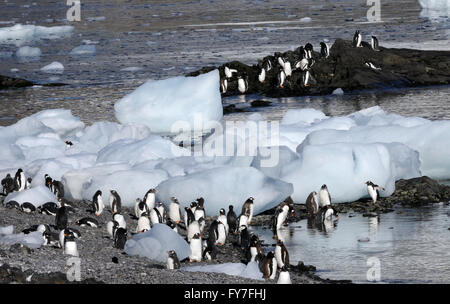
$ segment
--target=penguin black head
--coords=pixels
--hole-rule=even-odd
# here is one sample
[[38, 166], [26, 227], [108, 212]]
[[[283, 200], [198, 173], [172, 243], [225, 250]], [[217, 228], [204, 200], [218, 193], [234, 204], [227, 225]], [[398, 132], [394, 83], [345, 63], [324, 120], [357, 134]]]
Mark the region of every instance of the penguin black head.
[[115, 194], [116, 194], [118, 193], [114, 190], [110, 190], [110, 193]]
[[283, 240], [277, 239], [276, 243], [278, 244], [276, 245], [282, 246], [284, 243], [281, 241]]
[[327, 189], [326, 183], [325, 185], [324, 183], [321, 187], [321, 189]]
[[275, 252], [271, 251], [267, 254], [267, 258], [269, 258], [267, 259], [274, 258], [274, 253]]
[[313, 45], [311, 43], [307, 43], [305, 46], [305, 50], [309, 51], [313, 51]]
[[174, 197], [169, 198], [171, 199], [171, 201], [177, 204], [179, 204], [178, 200]]
[[154, 188], [151, 189], [147, 192], [152, 193], [156, 193], [157, 192], [156, 189], [152, 189]]
[[203, 197], [199, 197], [201, 198], [197, 198], [196, 201], [197, 201], [199, 206], [203, 206], [204, 202], [204, 201]]
[[199, 233], [195, 233], [192, 238], [195, 239], [200, 239], [200, 234]]
[[170, 250], [167, 252], [169, 257], [173, 258], [177, 257], [177, 255], [175, 251], [174, 250]]
[[225, 213], [225, 209], [221, 208], [219, 212], [221, 216], [222, 215], [225, 215], [226, 211]]
[[233, 211], [233, 207], [234, 209], [233, 205], [229, 205], [229, 211]]
[[197, 207], [198, 203], [197, 205], [197, 202], [191, 202], [190, 207], [190, 208], [194, 208]]

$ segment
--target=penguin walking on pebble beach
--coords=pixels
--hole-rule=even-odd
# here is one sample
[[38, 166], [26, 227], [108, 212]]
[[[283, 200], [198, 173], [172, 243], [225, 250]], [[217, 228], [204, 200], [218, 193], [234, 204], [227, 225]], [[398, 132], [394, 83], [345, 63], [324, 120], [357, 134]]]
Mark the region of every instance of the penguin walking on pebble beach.
[[118, 193], [114, 190], [110, 190], [110, 196], [109, 200], [112, 213], [112, 214], [121, 213], [121, 199]]
[[180, 269], [180, 263], [176, 253], [174, 250], [171, 250], [166, 253], [168, 253], [167, 264], [167, 269], [172, 270], [176, 269]]
[[68, 219], [68, 215], [67, 208], [64, 206], [63, 206], [59, 208], [56, 214], [55, 222], [56, 224], [57, 229], [61, 230], [67, 228]]
[[385, 190], [384, 188], [379, 186], [375, 184], [370, 181], [368, 181], [365, 183], [367, 186], [367, 190], [372, 200], [372, 203], [375, 204], [379, 195], [379, 190]]
[[195, 233], [190, 241], [190, 245], [191, 253], [189, 256], [189, 261], [192, 262], [201, 262], [202, 258], [202, 240], [199, 233]]

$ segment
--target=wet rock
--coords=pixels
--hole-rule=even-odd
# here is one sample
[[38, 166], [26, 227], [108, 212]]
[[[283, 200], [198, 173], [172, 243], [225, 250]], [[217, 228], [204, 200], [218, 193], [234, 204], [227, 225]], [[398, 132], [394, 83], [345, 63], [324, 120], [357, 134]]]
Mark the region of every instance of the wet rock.
[[271, 105], [271, 102], [269, 101], [263, 100], [257, 99], [259, 100], [252, 101], [251, 104], [252, 107], [266, 107]]
[[19, 88], [31, 86], [35, 85], [34, 84], [34, 83], [30, 81], [18, 78], [4, 76], [0, 75], [0, 89]]
[[311, 265], [306, 265], [302, 262], [304, 261], [299, 261], [297, 265], [296, 266], [290, 265], [291, 270], [295, 272], [303, 273], [305, 272], [309, 273], [314, 272], [316, 271], [316, 267]]

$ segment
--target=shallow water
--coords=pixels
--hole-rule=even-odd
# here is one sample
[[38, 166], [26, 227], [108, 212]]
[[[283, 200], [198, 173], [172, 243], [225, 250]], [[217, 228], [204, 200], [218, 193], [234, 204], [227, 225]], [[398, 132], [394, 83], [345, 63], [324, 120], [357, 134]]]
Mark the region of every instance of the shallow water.
[[[323, 278], [351, 280], [356, 283], [370, 283], [367, 278], [367, 274], [370, 268], [367, 264], [369, 258], [377, 258], [380, 263], [380, 283], [448, 283], [450, 279], [449, 259], [450, 233], [450, 205], [440, 204], [416, 209], [396, 208], [393, 213], [382, 214], [378, 217], [364, 217], [360, 214], [354, 213], [343, 214], [329, 226], [322, 230], [308, 227], [307, 219], [292, 224], [280, 232], [281, 236], [285, 241], [285, 245], [289, 253], [291, 264], [296, 265], [299, 260], [317, 267], [317, 274]], [[271, 230], [252, 227], [252, 231], [268, 244], [274, 244]]]

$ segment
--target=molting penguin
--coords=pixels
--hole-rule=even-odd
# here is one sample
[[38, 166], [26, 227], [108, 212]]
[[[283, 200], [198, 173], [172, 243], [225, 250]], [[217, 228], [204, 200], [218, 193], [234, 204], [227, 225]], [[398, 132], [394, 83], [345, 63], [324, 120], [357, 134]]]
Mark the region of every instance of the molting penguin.
[[10, 193], [14, 191], [15, 186], [14, 185], [14, 180], [9, 173], [8, 173], [4, 179], [2, 179], [1, 184], [3, 188], [2, 191], [2, 193], [6, 196]]
[[171, 202], [169, 206], [169, 219], [173, 221], [176, 225], [177, 224], [181, 221], [181, 217], [180, 208], [178, 200], [174, 197], [171, 197]]
[[99, 225], [97, 220], [93, 218], [87, 217], [81, 219], [76, 221], [75, 224], [80, 226], [83, 227], [87, 226], [97, 228]]
[[277, 240], [276, 246], [275, 249], [275, 259], [276, 257], [278, 267], [280, 268], [284, 267], [289, 268], [290, 264], [289, 263], [289, 256], [288, 252], [286, 248], [281, 240]]
[[25, 202], [21, 204], [21, 210], [26, 213], [30, 213], [36, 211], [36, 209], [34, 205], [28, 202]]
[[247, 216], [248, 218], [247, 224], [251, 224], [251, 220], [253, 216], [253, 210], [254, 206], [253, 203], [254, 199], [253, 197], [249, 197], [243, 205], [242, 208], [241, 214], [243, 214]]
[[292, 281], [291, 281], [289, 272], [287, 268], [283, 266], [280, 271], [279, 276], [277, 283], [278, 284], [292, 284]]
[[264, 260], [263, 265], [263, 278], [268, 279], [274, 279], [276, 274], [277, 266], [276, 257], [275, 259], [274, 254], [272, 251], [268, 253]]
[[229, 226], [229, 231], [231, 231], [231, 233], [236, 234], [237, 224], [237, 217], [233, 209], [233, 205], [229, 205], [229, 210], [227, 214], [227, 222]]
[[379, 47], [379, 43], [377, 37], [373, 36], [371, 38], [371, 46], [372, 50], [376, 51], [380, 51]]
[[156, 190], [154, 189], [149, 189], [142, 200], [146, 203], [147, 207], [148, 210], [152, 210], [155, 206], [155, 196]]
[[21, 168], [19, 168], [16, 173], [15, 176], [14, 180], [15, 188], [16, 191], [21, 191], [25, 190], [26, 182], [25, 174]]
[[143, 213], [141, 217], [139, 217], [138, 222], [136, 229], [136, 233], [141, 233], [147, 231], [149, 231], [151, 228], [150, 223], [150, 219], [148, 218], [146, 213]]
[[359, 30], [356, 30], [356, 31], [353, 38], [353, 47], [362, 47], [361, 44], [362, 38]]
[[135, 217], [139, 219], [142, 215], [144, 213], [149, 213], [149, 211], [147, 208], [147, 206], [144, 201], [143, 201], [139, 198], [136, 199], [135, 208]]
[[67, 228], [68, 219], [68, 215], [67, 208], [64, 206], [63, 206], [59, 208], [56, 214], [55, 222], [56, 224], [57, 229], [61, 230]]
[[229, 231], [229, 227], [226, 214], [225, 211], [225, 209], [221, 208], [219, 211], [218, 221], [224, 224], [226, 232], [227, 235]]
[[308, 213], [310, 217], [316, 215], [319, 209], [319, 201], [318, 196], [316, 191], [314, 191], [310, 193], [306, 200], [306, 206]]
[[110, 196], [109, 200], [112, 213], [112, 214], [121, 213], [121, 199], [118, 193], [114, 190], [110, 190]]
[[192, 262], [201, 262], [202, 256], [202, 240], [199, 233], [195, 233], [190, 241], [190, 245], [191, 253], [189, 257], [189, 261]]
[[367, 186], [367, 190], [372, 200], [373, 204], [375, 204], [379, 195], [379, 190], [385, 190], [384, 188], [377, 185], [376, 185], [370, 181], [368, 181], [365, 183]]
[[98, 191], [96, 191], [93, 197], [93, 207], [94, 213], [96, 216], [100, 216], [103, 211], [105, 207], [105, 206], [102, 199], [102, 193], [99, 189]]
[[180, 263], [176, 253], [174, 250], [171, 250], [167, 252], [168, 254], [167, 265], [167, 269], [171, 270], [176, 269], [180, 269]]
[[244, 94], [248, 89], [248, 76], [244, 74], [242, 75], [240, 75], [237, 77], [238, 81], [238, 89], [240, 93]]
[[122, 249], [123, 251], [126, 242], [127, 240], [127, 230], [123, 228], [118, 228], [115, 233], [114, 236], [114, 247], [118, 249]]
[[322, 185], [320, 190], [319, 193], [319, 201], [320, 207], [323, 207], [331, 204], [331, 197], [328, 190], [327, 186], [325, 184], [323, 185]]
[[328, 59], [330, 52], [329, 54], [329, 49], [328, 45], [324, 42], [320, 42], [321, 50], [321, 57], [326, 59], [327, 57]]

